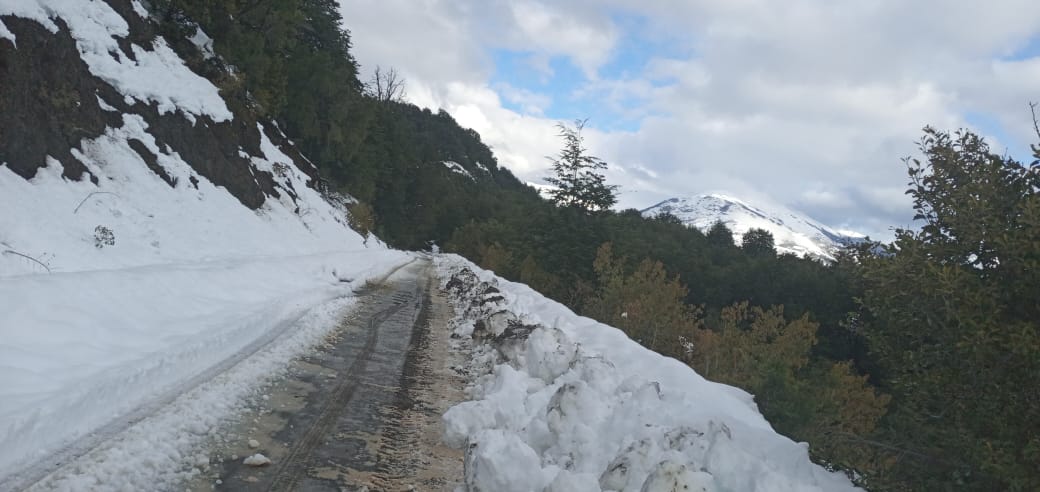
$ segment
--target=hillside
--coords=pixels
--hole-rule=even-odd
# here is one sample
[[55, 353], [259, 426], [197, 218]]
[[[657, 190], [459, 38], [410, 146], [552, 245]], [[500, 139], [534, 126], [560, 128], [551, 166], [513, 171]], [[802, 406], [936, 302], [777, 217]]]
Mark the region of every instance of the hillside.
[[706, 231], [717, 222], [725, 224], [733, 233], [735, 242], [739, 245], [744, 234], [752, 228], [764, 229], [772, 234], [778, 252], [833, 261], [836, 253], [844, 247], [862, 240], [862, 235], [846, 232], [840, 232], [798, 212], [779, 206], [759, 207], [737, 198], [721, 194], [708, 194], [687, 198], [671, 198], [640, 211], [645, 217], [654, 217], [661, 214], [669, 214], [676, 217], [685, 225]]

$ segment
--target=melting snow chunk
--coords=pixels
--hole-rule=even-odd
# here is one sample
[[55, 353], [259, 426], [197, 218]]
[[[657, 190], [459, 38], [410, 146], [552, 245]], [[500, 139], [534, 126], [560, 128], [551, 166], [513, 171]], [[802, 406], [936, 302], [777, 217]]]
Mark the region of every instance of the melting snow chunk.
[[271, 460], [262, 454], [258, 453], [244, 459], [243, 464], [254, 467], [262, 467], [271, 464]]

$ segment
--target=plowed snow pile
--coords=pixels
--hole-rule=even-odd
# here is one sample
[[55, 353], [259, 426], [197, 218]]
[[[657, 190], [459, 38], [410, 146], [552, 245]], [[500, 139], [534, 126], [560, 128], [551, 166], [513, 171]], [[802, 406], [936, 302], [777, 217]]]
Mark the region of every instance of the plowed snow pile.
[[472, 369], [479, 375], [469, 391], [472, 400], [456, 405], [444, 415], [447, 443], [466, 450], [466, 483], [472, 490], [580, 492], [585, 491], [826, 491], [857, 490], [842, 474], [830, 472], [810, 461], [807, 446], [775, 433], [756, 408], [750, 395], [738, 389], [707, 381], [684, 364], [645, 349], [614, 328], [577, 315], [526, 286], [500, 279], [456, 255], [438, 257], [438, 267], [446, 288], [456, 296], [455, 334], [478, 342]]

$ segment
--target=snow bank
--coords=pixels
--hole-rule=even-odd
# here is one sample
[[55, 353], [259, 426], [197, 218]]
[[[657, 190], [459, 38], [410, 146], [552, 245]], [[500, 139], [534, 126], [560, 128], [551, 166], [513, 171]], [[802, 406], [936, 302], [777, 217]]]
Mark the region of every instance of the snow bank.
[[[150, 49], [131, 43], [132, 58], [120, 48], [117, 39], [129, 36], [129, 27], [125, 19], [106, 3], [98, 0], [76, 2], [65, 0], [0, 0], [0, 15], [12, 15], [34, 20], [53, 33], [58, 33], [58, 26], [52, 19], [59, 18], [66, 23], [76, 43], [81, 57], [93, 74], [110, 84], [126, 97], [129, 104], [136, 100], [147, 103], [156, 102], [160, 113], [166, 113], [181, 110], [188, 119], [194, 122], [196, 116], [206, 115], [218, 122], [232, 120], [232, 114], [212, 83], [188, 69], [162, 38], [156, 38]], [[3, 35], [7, 28], [0, 28], [0, 37], [7, 37], [14, 42], [14, 35]], [[144, 10], [135, 2], [134, 7], [139, 16]]]
[[455, 334], [488, 342], [475, 349], [474, 370], [480, 375], [469, 390], [472, 400], [456, 405], [444, 415], [446, 443], [466, 450], [466, 483], [472, 490], [519, 491], [680, 490], [711, 491], [826, 491], [857, 490], [843, 475], [829, 472], [810, 461], [807, 446], [775, 433], [757, 410], [750, 395], [738, 389], [707, 381], [680, 362], [655, 354], [627, 338], [621, 331], [577, 315], [526, 286], [502, 280], [457, 256], [438, 256], [437, 264], [446, 288], [457, 296]]

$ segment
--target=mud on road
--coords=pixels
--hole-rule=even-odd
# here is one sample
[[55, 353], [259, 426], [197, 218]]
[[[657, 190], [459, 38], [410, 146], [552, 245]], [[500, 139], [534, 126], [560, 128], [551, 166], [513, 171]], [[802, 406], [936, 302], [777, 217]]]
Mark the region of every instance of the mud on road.
[[[447, 324], [452, 312], [444, 293], [439, 290], [430, 262], [415, 262], [382, 282], [359, 292], [359, 304], [315, 352], [292, 363], [287, 376], [271, 385], [257, 407], [237, 420], [210, 448], [210, 467], [187, 486], [189, 490], [261, 491], [452, 490], [462, 482], [462, 454], [441, 444], [442, 423], [439, 417], [452, 405], [464, 399], [465, 378], [454, 369], [465, 365], [462, 352], [451, 349]], [[257, 468], [243, 464], [244, 458], [261, 452], [272, 464]]]

